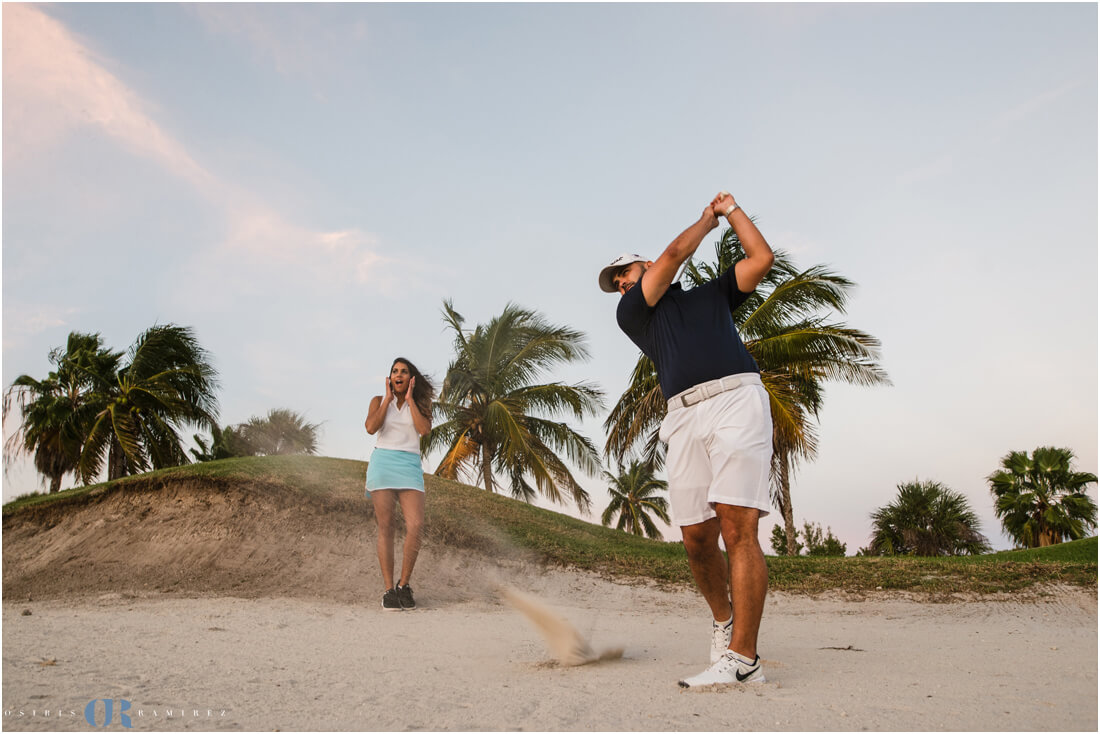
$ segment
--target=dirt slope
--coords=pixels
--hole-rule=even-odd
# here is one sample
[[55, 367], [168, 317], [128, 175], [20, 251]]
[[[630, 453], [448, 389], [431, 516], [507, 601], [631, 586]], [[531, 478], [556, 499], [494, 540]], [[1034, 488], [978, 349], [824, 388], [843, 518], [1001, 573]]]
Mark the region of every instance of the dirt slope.
[[8, 600], [58, 598], [116, 593], [142, 595], [155, 594], [311, 597], [349, 602], [381, 586], [375, 553], [375, 529], [368, 501], [309, 495], [277, 485], [213, 479], [192, 478], [130, 482], [72, 502], [27, 509], [3, 518], [3, 599]]

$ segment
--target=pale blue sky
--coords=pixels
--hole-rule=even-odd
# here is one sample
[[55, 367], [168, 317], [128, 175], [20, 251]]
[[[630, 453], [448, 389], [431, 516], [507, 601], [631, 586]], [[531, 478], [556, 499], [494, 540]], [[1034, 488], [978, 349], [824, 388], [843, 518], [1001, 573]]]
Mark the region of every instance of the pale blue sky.
[[[3, 381], [48, 372], [47, 354], [72, 330], [98, 331], [119, 350], [153, 323], [193, 326], [221, 372], [223, 425], [285, 406], [323, 424], [322, 455], [366, 459], [372, 444], [361, 423], [394, 355], [405, 355], [440, 381], [452, 352], [439, 312], [447, 297], [472, 326], [515, 302], [588, 333], [593, 358], [554, 377], [598, 382], [612, 404], [625, 386], [637, 352], [614, 324], [615, 297], [598, 291], [596, 272], [621, 251], [657, 254], [721, 188], [731, 190], [774, 247], [790, 250], [801, 267], [823, 263], [859, 283], [846, 321], [881, 338], [893, 388], [829, 387], [821, 418], [819, 458], [795, 474], [794, 516], [831, 526], [852, 553], [868, 541], [870, 512], [893, 498], [899, 481], [938, 480], [969, 496], [995, 546], [1005, 548], [985, 480], [1006, 452], [1051, 445], [1072, 447], [1082, 470], [1097, 471], [1097, 6], [1093, 4], [699, 4], [102, 5], [78, 4], [3, 6]], [[39, 488], [26, 465], [9, 468], [3, 499]], [[601, 447], [603, 413], [580, 428]], [[583, 481], [599, 509], [607, 502], [601, 480]], [[699, 250], [707, 258], [718, 231]]]

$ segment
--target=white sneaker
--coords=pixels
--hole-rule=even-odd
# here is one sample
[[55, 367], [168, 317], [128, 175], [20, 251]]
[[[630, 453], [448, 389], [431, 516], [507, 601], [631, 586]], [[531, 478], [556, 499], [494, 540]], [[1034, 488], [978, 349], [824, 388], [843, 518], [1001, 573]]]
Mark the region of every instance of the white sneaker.
[[712, 664], [718, 661], [724, 655], [730, 644], [732, 633], [733, 617], [727, 623], [723, 624], [713, 620], [712, 639], [710, 651], [710, 661]]
[[752, 662], [743, 661], [733, 650], [728, 650], [721, 658], [700, 674], [677, 682], [682, 687], [687, 688], [718, 684], [745, 683], [751, 682], [762, 683], [766, 681], [758, 654]]

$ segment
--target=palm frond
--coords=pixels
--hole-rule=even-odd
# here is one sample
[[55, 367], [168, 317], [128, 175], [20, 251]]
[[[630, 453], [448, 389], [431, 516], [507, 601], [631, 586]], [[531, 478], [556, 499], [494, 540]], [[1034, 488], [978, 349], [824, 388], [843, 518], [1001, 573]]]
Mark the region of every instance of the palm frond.
[[603, 425], [607, 435], [604, 452], [620, 463], [630, 449], [640, 442], [655, 435], [667, 412], [667, 404], [660, 387], [656, 370], [651, 359], [640, 353], [627, 388], [613, 407]]
[[450, 301], [444, 302], [444, 319], [455, 334], [455, 351], [433, 412], [446, 420], [435, 428], [421, 444], [425, 452], [447, 447], [436, 473], [455, 475], [462, 466], [480, 465], [479, 483], [494, 488], [493, 472], [509, 478], [514, 496], [529, 498], [532, 490], [555, 501], [564, 501], [563, 489], [584, 510], [590, 501], [558, 455], [559, 451], [590, 473], [597, 464], [591, 443], [551, 419], [562, 414], [582, 419], [603, 407], [603, 395], [594, 384], [567, 385], [556, 382], [539, 383], [544, 374], [557, 365], [588, 357], [582, 332], [549, 324], [540, 314], [510, 303], [488, 323], [468, 329]]

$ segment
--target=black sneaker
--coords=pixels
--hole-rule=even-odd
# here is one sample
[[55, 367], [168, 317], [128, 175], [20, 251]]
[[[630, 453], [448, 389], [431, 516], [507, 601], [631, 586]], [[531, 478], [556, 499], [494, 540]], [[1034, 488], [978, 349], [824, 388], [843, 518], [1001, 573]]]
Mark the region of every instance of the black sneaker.
[[382, 609], [388, 611], [399, 611], [403, 608], [396, 589], [391, 588], [384, 593], [382, 601]]
[[396, 588], [396, 594], [402, 609], [415, 609], [416, 605], [410, 585], [407, 584], [403, 586], [398, 585]]

